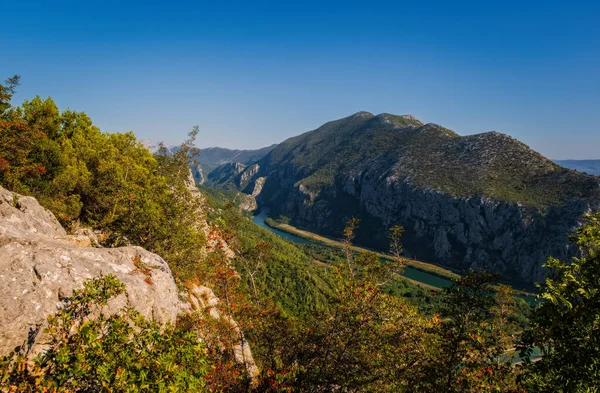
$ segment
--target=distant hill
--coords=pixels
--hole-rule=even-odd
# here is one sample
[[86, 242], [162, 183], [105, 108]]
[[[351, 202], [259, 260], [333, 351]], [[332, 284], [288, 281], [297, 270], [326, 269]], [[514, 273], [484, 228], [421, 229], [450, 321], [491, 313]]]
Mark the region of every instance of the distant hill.
[[278, 145], [273, 143], [273, 145], [254, 150], [235, 150], [217, 147], [213, 147], [201, 149], [198, 159], [201, 164], [215, 167], [226, 163], [235, 162], [247, 165], [260, 159]]
[[[278, 145], [274, 144], [263, 148], [252, 150], [235, 150], [217, 147], [213, 147], [201, 149], [199, 155], [195, 158], [199, 163], [199, 167], [191, 168], [197, 183], [201, 184], [212, 178], [209, 174], [219, 168], [218, 172], [221, 172], [221, 166], [228, 166], [228, 164], [234, 164], [233, 167], [237, 167], [243, 169], [243, 167], [260, 159]], [[221, 173], [215, 177], [223, 177]]]
[[553, 160], [558, 164], [564, 167], [586, 173], [600, 176], [600, 160]]
[[598, 178], [563, 168], [509, 136], [496, 132], [464, 136], [437, 124], [426, 124], [412, 116], [360, 112], [351, 116], [327, 123], [317, 129], [286, 140], [241, 173], [232, 182], [244, 191], [256, 195], [259, 204], [270, 206], [272, 212], [289, 218], [293, 224], [327, 235], [339, 236], [348, 218], [355, 216], [362, 219], [357, 239], [362, 244], [385, 249], [389, 243], [387, 236], [389, 226], [400, 224], [405, 227], [405, 249], [409, 255], [460, 269], [486, 265], [517, 281], [531, 282], [543, 278], [542, 264], [549, 255], [565, 258], [574, 252], [566, 238], [589, 208], [596, 209], [600, 206], [600, 188]]
[[[260, 159], [278, 145], [274, 144], [269, 146], [258, 149], [250, 150], [245, 150], [231, 149], [216, 147], [212, 147], [201, 149], [199, 155], [194, 157], [199, 163], [199, 165], [191, 168], [195, 179], [198, 184], [202, 184], [206, 182], [208, 176], [212, 171], [225, 164], [234, 163], [238, 163], [245, 166], [254, 162]], [[158, 151], [158, 144], [150, 140], [146, 140], [142, 142], [152, 153]], [[179, 146], [166, 146], [170, 150], [176, 150]]]

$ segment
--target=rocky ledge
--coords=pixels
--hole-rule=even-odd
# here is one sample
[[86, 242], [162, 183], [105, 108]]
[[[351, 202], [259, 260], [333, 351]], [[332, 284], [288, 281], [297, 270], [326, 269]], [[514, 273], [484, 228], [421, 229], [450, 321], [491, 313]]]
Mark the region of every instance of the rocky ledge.
[[179, 315], [194, 312], [228, 321], [240, 337], [240, 343], [235, 350], [238, 360], [245, 363], [251, 374], [256, 375], [258, 371], [254, 362], [249, 348], [235, 322], [229, 317], [220, 313], [217, 307], [219, 301], [209, 288], [200, 286], [191, 288], [188, 293], [180, 293], [168, 264], [159, 256], [139, 247], [101, 248], [93, 246], [96, 242], [91, 231], [80, 231], [78, 235], [67, 235], [52, 213], [42, 207], [34, 198], [18, 195], [0, 187], [0, 295], [0, 355], [22, 348], [28, 348], [28, 356], [33, 356], [44, 350], [47, 340], [43, 333], [47, 316], [56, 313], [74, 290], [81, 288], [85, 280], [102, 275], [114, 274], [126, 287], [127, 292], [112, 300], [105, 311], [109, 314], [125, 307], [134, 308], [147, 318], [163, 323], [174, 322]]

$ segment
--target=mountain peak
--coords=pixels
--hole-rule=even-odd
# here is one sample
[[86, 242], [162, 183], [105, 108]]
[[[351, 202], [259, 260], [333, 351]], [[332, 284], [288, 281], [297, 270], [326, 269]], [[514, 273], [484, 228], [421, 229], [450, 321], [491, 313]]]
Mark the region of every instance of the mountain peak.
[[401, 118], [413, 121], [421, 124], [424, 125], [425, 123], [413, 115], [411, 114], [407, 114], [399, 116]]
[[366, 111], [360, 111], [350, 116], [351, 118], [362, 117], [371, 117], [375, 116], [371, 113]]
[[409, 114], [401, 115], [395, 115], [387, 113], [382, 113], [374, 117], [388, 123], [392, 123], [398, 126], [403, 127], [411, 127], [409, 126], [419, 127], [425, 125], [425, 123], [414, 116]]

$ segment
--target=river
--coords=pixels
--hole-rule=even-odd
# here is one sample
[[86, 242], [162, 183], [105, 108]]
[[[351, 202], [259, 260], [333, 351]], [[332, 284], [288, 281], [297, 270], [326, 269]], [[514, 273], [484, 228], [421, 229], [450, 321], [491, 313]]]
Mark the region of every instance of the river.
[[[450, 286], [451, 281], [436, 275], [432, 274], [407, 266], [403, 270], [402, 275], [408, 279], [423, 283], [438, 288], [444, 288]], [[265, 220], [268, 216], [269, 212], [268, 208], [264, 207], [260, 209], [260, 213], [253, 217], [253, 222], [262, 227], [289, 241], [299, 244], [311, 244], [322, 245], [321, 243], [282, 231], [271, 227], [266, 224]]]

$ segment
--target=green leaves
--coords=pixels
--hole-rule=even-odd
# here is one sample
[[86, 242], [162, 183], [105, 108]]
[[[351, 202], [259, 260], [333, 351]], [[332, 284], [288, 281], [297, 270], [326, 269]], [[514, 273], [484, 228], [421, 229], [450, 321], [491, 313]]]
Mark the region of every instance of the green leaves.
[[103, 308], [109, 300], [125, 292], [124, 286], [114, 276], [110, 275], [87, 281], [83, 289], [74, 292], [64, 308], [55, 315], [48, 318], [49, 324], [47, 331], [51, 338], [48, 351], [38, 357], [33, 366], [24, 364], [24, 360], [14, 353], [0, 361], [0, 389], [5, 390], [15, 387], [20, 391], [42, 391], [53, 390], [61, 392], [84, 391], [117, 392], [194, 391], [201, 391], [206, 384], [204, 377], [208, 374], [209, 366], [203, 347], [198, 341], [195, 332], [170, 325], [162, 326], [154, 322], [145, 320], [140, 314], [130, 309], [123, 309], [113, 315], [107, 316], [103, 314]]
[[20, 76], [16, 75], [7, 79], [3, 85], [0, 84], [0, 115], [3, 115], [5, 111], [11, 107], [10, 102], [13, 96], [16, 91], [16, 87], [20, 85]]
[[471, 270], [443, 292], [442, 321], [437, 326], [436, 332], [438, 349], [427, 373], [428, 377], [423, 380], [425, 391], [456, 392], [489, 392], [498, 391], [507, 392], [517, 388], [516, 374], [511, 362], [512, 358], [506, 354], [507, 350], [514, 346], [511, 335], [517, 329], [517, 303], [510, 288], [506, 286], [494, 286], [497, 275], [482, 270]]
[[185, 184], [191, 155], [195, 154], [194, 140], [199, 131], [196, 126], [177, 153], [153, 156], [131, 133], [102, 133], [85, 113], [68, 110], [61, 112], [50, 98], [43, 99], [37, 97], [19, 107], [11, 107], [9, 102], [19, 78], [13, 78], [0, 87], [0, 127], [0, 183], [11, 190], [36, 197], [44, 207], [49, 208], [66, 228], [82, 224], [103, 231], [102, 241], [108, 246], [117, 246], [132, 243], [144, 247], [166, 259], [175, 273], [182, 279], [188, 278], [195, 273], [194, 267], [201, 258], [206, 239], [198, 224], [204, 219], [197, 199], [192, 197]]
[[[580, 248], [581, 257], [575, 258], [569, 263], [553, 258], [549, 258], [545, 267], [551, 270], [550, 276], [540, 286], [540, 297], [543, 301], [534, 313], [530, 330], [524, 334], [521, 349], [526, 361], [527, 373], [524, 378], [528, 391], [587, 392], [597, 392], [600, 378], [600, 288], [598, 284], [600, 280], [600, 215], [588, 216], [586, 224], [577, 231], [577, 236], [572, 239]], [[542, 359], [534, 364], [528, 360], [534, 346], [540, 347], [544, 353]]]

